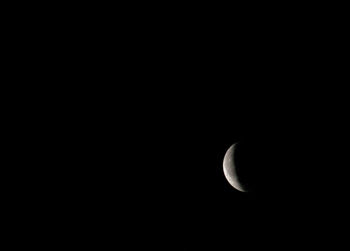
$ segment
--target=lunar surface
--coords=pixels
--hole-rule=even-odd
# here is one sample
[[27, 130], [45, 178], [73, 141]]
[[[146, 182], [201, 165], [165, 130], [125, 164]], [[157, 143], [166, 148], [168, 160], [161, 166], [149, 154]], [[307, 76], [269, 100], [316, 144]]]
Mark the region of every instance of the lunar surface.
[[240, 181], [240, 180], [237, 173], [237, 169], [235, 163], [235, 152], [237, 145], [238, 144], [233, 144], [227, 151], [224, 158], [223, 164], [223, 168], [224, 174], [228, 182], [236, 189], [242, 192], [247, 192], [247, 188], [246, 190]]

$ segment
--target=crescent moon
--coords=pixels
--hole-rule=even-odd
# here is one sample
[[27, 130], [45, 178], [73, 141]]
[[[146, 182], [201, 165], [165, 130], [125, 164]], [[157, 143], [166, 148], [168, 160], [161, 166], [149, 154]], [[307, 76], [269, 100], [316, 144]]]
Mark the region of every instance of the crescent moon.
[[242, 192], [247, 192], [247, 191], [241, 183], [237, 174], [237, 169], [235, 165], [235, 159], [234, 157], [237, 144], [233, 144], [227, 151], [224, 158], [223, 164], [223, 168], [224, 174], [228, 182], [236, 189]]

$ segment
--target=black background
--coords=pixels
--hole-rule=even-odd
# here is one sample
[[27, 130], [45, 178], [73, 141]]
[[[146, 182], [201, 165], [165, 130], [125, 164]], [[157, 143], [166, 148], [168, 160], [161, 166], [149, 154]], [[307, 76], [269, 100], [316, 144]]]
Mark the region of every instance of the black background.
[[[281, 17], [253, 20], [247, 16], [213, 11], [214, 12], [196, 12], [200, 17], [190, 12], [183, 16], [151, 15], [116, 17], [104, 14], [102, 19], [70, 25], [64, 36], [46, 35], [46, 45], [51, 52], [40, 60], [45, 64], [48, 58], [57, 58], [56, 64], [44, 67], [43, 80], [57, 83], [57, 87], [46, 91], [46, 103], [55, 103], [46, 109], [45, 122], [49, 143], [57, 142], [55, 150], [47, 149], [46, 164], [55, 159], [53, 171], [46, 182], [55, 189], [46, 196], [52, 202], [46, 206], [57, 221], [58, 236], [89, 245], [125, 245], [165, 250], [230, 250], [236, 248], [264, 248], [333, 247], [342, 243], [342, 234], [339, 225], [346, 225], [347, 182], [344, 144], [347, 140], [346, 127], [346, 98], [340, 73], [345, 67], [333, 57], [338, 55], [337, 46], [324, 43], [324, 29], [287, 22], [279, 23]], [[258, 176], [251, 177], [257, 190], [252, 193], [241, 193], [230, 186], [223, 175], [222, 164], [225, 151], [235, 142], [244, 143], [246, 147], [242, 154], [247, 166]], [[53, 25], [47, 30], [56, 30]]]
[[[115, 93], [123, 99], [115, 98], [113, 93], [108, 99], [113, 105], [101, 99], [88, 131], [83, 136], [94, 146], [81, 156], [88, 167], [83, 166], [73, 181], [80, 180], [77, 198], [84, 194], [89, 202], [89, 213], [85, 220], [102, 227], [103, 239], [113, 233], [121, 238], [127, 235], [129, 244], [164, 248], [168, 246], [193, 250], [211, 247], [216, 250], [223, 248], [256, 246], [281, 248], [285, 245], [297, 247], [301, 245], [314, 246], [316, 241], [323, 237], [322, 245], [334, 245], [334, 239], [342, 238], [338, 224], [346, 221], [346, 182], [344, 182], [346, 170], [341, 159], [342, 152], [339, 135], [344, 136], [337, 109], [327, 103], [327, 96], [332, 94], [320, 87], [307, 87], [306, 76], [276, 68], [272, 71], [264, 67], [245, 70], [233, 66], [231, 71], [224, 72], [221, 66], [229, 63], [225, 60], [210, 57], [206, 61], [190, 66], [190, 73], [177, 69], [186, 65], [183, 59], [174, 61], [169, 67], [152, 68], [144, 65], [146, 73], [132, 80], [142, 84], [132, 84], [119, 92], [112, 88], [103, 91], [103, 95], [108, 92]], [[244, 154], [249, 166], [259, 173], [254, 179], [257, 187], [255, 193], [241, 193], [232, 188], [224, 178], [222, 168], [223, 157], [229, 146], [236, 142], [244, 142], [247, 147]], [[129, 75], [137, 74], [138, 68], [134, 68]], [[90, 134], [96, 137], [90, 141]], [[141, 241], [134, 244], [135, 238]], [[280, 83], [285, 78], [286, 84]]]

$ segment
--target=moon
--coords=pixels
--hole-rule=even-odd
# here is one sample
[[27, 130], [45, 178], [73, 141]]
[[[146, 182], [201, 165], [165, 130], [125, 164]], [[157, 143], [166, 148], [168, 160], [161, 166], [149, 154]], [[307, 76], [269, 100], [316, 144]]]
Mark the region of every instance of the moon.
[[235, 153], [237, 145], [237, 143], [235, 143], [228, 149], [225, 155], [223, 163], [223, 168], [224, 174], [228, 182], [236, 189], [242, 192], [247, 192], [247, 190], [243, 185], [240, 180], [237, 173], [237, 169], [235, 163]]

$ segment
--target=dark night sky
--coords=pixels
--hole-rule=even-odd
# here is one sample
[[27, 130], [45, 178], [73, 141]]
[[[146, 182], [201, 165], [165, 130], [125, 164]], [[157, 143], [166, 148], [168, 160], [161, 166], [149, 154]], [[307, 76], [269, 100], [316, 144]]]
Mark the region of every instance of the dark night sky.
[[[25, 8], [23, 17], [3, 18], [11, 33], [5, 37], [4, 53], [10, 55], [4, 65], [10, 68], [8, 85], [14, 88], [14, 99], [5, 91], [4, 111], [11, 114], [9, 119], [4, 117], [3, 123], [13, 128], [14, 132], [3, 130], [3, 137], [9, 136], [14, 147], [5, 145], [11, 152], [9, 169], [15, 173], [13, 182], [5, 173], [4, 197], [11, 197], [11, 202], [2, 204], [14, 212], [14, 216], [4, 213], [4, 219], [10, 221], [11, 229], [4, 231], [15, 237], [11, 244], [53, 247], [87, 247], [94, 250], [174, 250], [178, 251], [263, 250], [347, 250], [349, 245], [349, 133], [348, 48], [346, 20], [335, 11], [335, 19], [319, 8], [321, 3], [305, 6], [280, 6], [275, 4], [247, 2], [247, 7], [200, 2], [182, 5], [178, 3], [118, 2], [119, 6], [98, 5], [95, 1], [67, 5], [63, 4], [32, 6], [37, 12]], [[242, 194], [229, 185], [223, 174], [223, 159], [227, 149], [236, 142], [242, 143], [240, 162], [256, 191]], [[24, 6], [16, 4], [15, 13]]]
[[[215, 250], [226, 247], [258, 245], [264, 247], [299, 246], [303, 243], [308, 246], [314, 245], [315, 237], [324, 238], [323, 245], [330, 245], [329, 240], [333, 240], [333, 233], [329, 231], [335, 227], [334, 223], [344, 216], [344, 191], [339, 192], [345, 184], [337, 183], [338, 174], [334, 173], [336, 160], [332, 159], [337, 148], [326, 130], [330, 125], [324, 121], [335, 115], [328, 113], [322, 100], [318, 100], [314, 90], [287, 83], [280, 86], [280, 76], [273, 71], [250, 78], [248, 84], [246, 72], [233, 71], [223, 74], [218, 65], [211, 69], [210, 76], [198, 77], [199, 86], [188, 86], [192, 84], [191, 75], [184, 74], [181, 86], [169, 86], [168, 96], [163, 97], [163, 92], [157, 92], [149, 99], [152, 105], [140, 108], [136, 105], [137, 114], [143, 116], [139, 123], [135, 123], [132, 127], [139, 137], [131, 143], [131, 152], [127, 167], [140, 183], [132, 185], [131, 200], [132, 212], [140, 217], [142, 232], [154, 231], [154, 241], [165, 238], [166, 242], [186, 246], [191, 250], [197, 250], [212, 245]], [[245, 153], [250, 165], [254, 165], [258, 169], [258, 191], [254, 194], [244, 194], [234, 190], [223, 177], [222, 166], [223, 156], [230, 145], [238, 141], [246, 143], [253, 151]], [[278, 78], [272, 84], [266, 83], [271, 78]], [[333, 145], [334, 149], [326, 149], [324, 145]], [[257, 85], [250, 84], [264, 82]]]
[[[314, 247], [316, 241], [326, 246], [342, 237], [336, 222], [346, 222], [346, 176], [340, 174], [344, 165], [340, 157], [344, 153], [339, 141], [346, 141], [343, 99], [340, 92], [329, 86], [336, 80], [336, 71], [322, 64], [315, 43], [299, 43], [291, 38], [289, 33], [280, 32], [276, 39], [256, 22], [254, 32], [249, 29], [235, 30], [234, 34], [222, 25], [212, 25], [210, 20], [201, 29], [195, 25], [174, 31], [179, 24], [166, 24], [152, 30], [157, 19], [150, 26], [142, 22], [135, 25], [140, 30], [127, 29], [116, 43], [100, 46], [90, 62], [78, 68], [73, 67], [76, 76], [86, 76], [86, 84], [68, 92], [73, 103], [67, 107], [68, 122], [54, 122], [61, 128], [55, 135], [69, 145], [58, 152], [63, 156], [69, 155], [69, 164], [62, 173], [70, 186], [65, 191], [70, 207], [63, 207], [73, 220], [68, 223], [84, 229], [88, 235], [99, 236], [104, 240], [116, 238], [116, 243], [122, 239], [131, 245], [169, 250], [221, 250], [248, 249], [253, 247], [283, 250], [287, 248]], [[244, 142], [247, 146], [244, 156], [252, 170], [257, 188], [256, 193], [241, 193], [232, 188], [225, 179], [222, 169], [223, 157], [229, 146], [237, 142]], [[90, 55], [78, 44], [82, 55]], [[218, 24], [224, 24], [227, 20], [217, 19]], [[103, 54], [105, 60], [96, 60]], [[109, 49], [116, 48], [117, 54]]]
[[[310, 236], [310, 232], [327, 242], [338, 211], [338, 206], [344, 202], [337, 188], [333, 186], [335, 173], [328, 173], [329, 154], [333, 150], [326, 150], [323, 145], [329, 140], [319, 134], [325, 128], [317, 123], [323, 118], [315, 109], [310, 115], [308, 102], [303, 103], [303, 98], [308, 101], [310, 96], [305, 93], [293, 92], [286, 86], [288, 94], [283, 95], [277, 91], [272, 94], [267, 86], [246, 92], [242, 86], [243, 78], [228, 74], [226, 82], [233, 81], [222, 87], [211, 82], [207, 87], [200, 86], [190, 89], [186, 87], [170, 91], [171, 95], [163, 97], [161, 92], [151, 96], [152, 105], [141, 102], [140, 107], [136, 105], [136, 114], [126, 123], [128, 127], [124, 133], [122, 142], [132, 140], [126, 147], [127, 156], [123, 162], [121, 182], [118, 186], [122, 204], [129, 219], [126, 224], [132, 233], [136, 229], [149, 241], [153, 241], [159, 245], [164, 242], [170, 245], [188, 247], [188, 250], [199, 250], [205, 247], [212, 246], [218, 250], [222, 247], [260, 245], [264, 247], [291, 245], [297, 247], [301, 245], [313, 245], [315, 238]], [[223, 156], [228, 147], [235, 142], [245, 142], [252, 150], [245, 153], [250, 165], [256, 166], [258, 170], [258, 192], [250, 194], [240, 193], [232, 188], [224, 178], [222, 167]], [[284, 88], [275, 87], [283, 92]]]
[[[78, 128], [90, 149], [82, 153], [88, 164], [75, 175], [86, 177], [82, 181], [85, 185], [78, 188], [86, 195], [85, 199], [98, 217], [92, 218], [92, 224], [103, 225], [103, 233], [116, 234], [111, 226], [122, 229], [123, 235], [130, 236], [130, 243], [163, 248], [167, 245], [186, 250], [200, 250], [211, 245], [215, 251], [221, 248], [251, 246], [283, 248], [287, 246], [314, 245], [315, 239], [310, 234], [322, 238], [325, 245], [333, 239], [331, 231], [344, 215], [344, 197], [346, 182], [335, 182], [340, 179], [335, 157], [339, 152], [339, 145], [335, 144], [335, 138], [340, 135], [329, 122], [337, 123], [338, 114], [325, 101], [326, 90], [305, 87], [307, 80], [296, 84], [295, 79], [307, 79], [303, 72], [296, 76], [283, 68], [223, 66], [230, 65], [229, 61], [215, 59], [188, 66], [192, 71], [183, 70], [185, 64], [182, 59], [170, 67], [144, 68], [135, 79], [122, 88], [102, 91], [97, 101], [99, 109], [87, 113], [93, 128], [84, 133]], [[252, 149], [244, 154], [250, 165], [258, 169], [257, 192], [249, 194], [241, 193], [232, 188], [224, 178], [222, 164], [225, 152], [234, 142], [244, 142]], [[134, 85], [130, 83], [135, 80], [152, 84]], [[132, 243], [135, 235], [141, 243]]]

